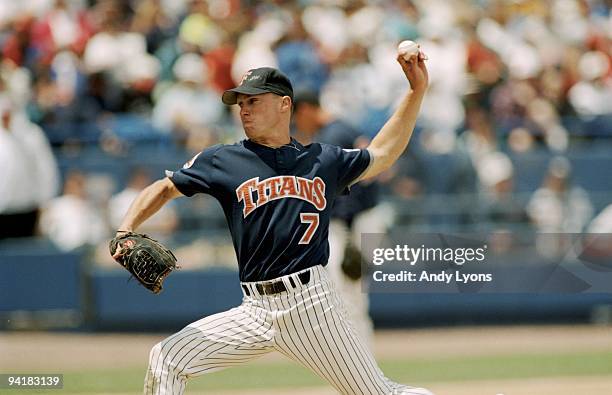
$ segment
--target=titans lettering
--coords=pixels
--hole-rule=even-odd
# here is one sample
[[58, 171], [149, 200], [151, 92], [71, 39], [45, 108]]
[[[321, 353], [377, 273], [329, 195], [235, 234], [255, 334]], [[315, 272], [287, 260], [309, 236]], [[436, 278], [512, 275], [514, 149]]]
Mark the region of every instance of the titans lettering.
[[[271, 201], [284, 198], [295, 198], [307, 201], [314, 205], [320, 211], [324, 210], [326, 206], [325, 189], [325, 184], [321, 178], [316, 177], [312, 180], [300, 177], [292, 176], [277, 176], [259, 182], [259, 177], [251, 178], [240, 185], [236, 190], [236, 195], [239, 202], [244, 202], [243, 215], [245, 218], [257, 208]], [[256, 199], [252, 198], [254, 192]]]

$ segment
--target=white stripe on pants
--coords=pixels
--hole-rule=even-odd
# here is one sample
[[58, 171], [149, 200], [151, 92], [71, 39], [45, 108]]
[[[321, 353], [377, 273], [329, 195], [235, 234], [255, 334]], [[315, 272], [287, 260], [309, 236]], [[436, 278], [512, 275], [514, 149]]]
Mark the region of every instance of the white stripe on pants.
[[386, 378], [350, 323], [343, 305], [328, 277], [326, 269], [320, 265], [310, 269], [310, 281], [305, 286], [300, 283], [298, 273], [281, 277], [288, 291], [272, 295], [259, 295], [254, 283], [242, 283], [249, 288], [250, 296], [245, 294], [241, 305], [228, 311], [209, 316], [188, 325], [184, 329], [155, 345], [151, 352], [145, 383], [144, 393], [148, 395], [163, 394], [183, 394], [188, 378], [219, 370], [249, 361], [275, 350], [296, 361], [330, 383], [341, 394], [397, 394], [432, 395], [428, 390], [400, 385]]

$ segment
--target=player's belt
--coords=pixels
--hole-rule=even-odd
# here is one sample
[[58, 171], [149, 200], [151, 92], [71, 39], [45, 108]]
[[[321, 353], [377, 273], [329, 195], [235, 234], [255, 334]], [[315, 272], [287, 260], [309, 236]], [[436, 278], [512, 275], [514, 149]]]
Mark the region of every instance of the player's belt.
[[[260, 295], [272, 295], [287, 291], [287, 288], [285, 284], [281, 279], [276, 281], [260, 283], [253, 284], [255, 288]], [[309, 283], [311, 275], [310, 270], [307, 270], [296, 275], [302, 285], [305, 285]], [[289, 282], [293, 288], [297, 287], [296, 281], [293, 274], [288, 277]], [[241, 284], [242, 287], [247, 296], [251, 296], [251, 292], [248, 286], [244, 284]]]

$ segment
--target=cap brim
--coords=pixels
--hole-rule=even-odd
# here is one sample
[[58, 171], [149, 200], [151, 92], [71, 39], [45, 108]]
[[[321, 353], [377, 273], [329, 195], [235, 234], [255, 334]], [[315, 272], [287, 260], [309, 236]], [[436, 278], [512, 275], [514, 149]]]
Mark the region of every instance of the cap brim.
[[237, 98], [238, 94], [253, 95], [257, 95], [271, 92], [268, 90], [263, 89], [244, 86], [240, 86], [235, 88], [225, 91], [222, 96], [222, 102], [227, 105], [232, 105], [237, 104]]

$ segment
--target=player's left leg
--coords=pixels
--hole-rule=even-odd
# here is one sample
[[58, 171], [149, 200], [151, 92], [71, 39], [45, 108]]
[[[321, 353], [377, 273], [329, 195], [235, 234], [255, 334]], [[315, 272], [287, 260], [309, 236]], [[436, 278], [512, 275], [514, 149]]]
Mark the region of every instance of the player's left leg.
[[274, 301], [277, 311], [275, 341], [278, 350], [308, 368], [331, 384], [339, 393], [353, 395], [357, 394], [368, 395], [373, 394], [433, 395], [430, 391], [423, 388], [416, 388], [396, 383], [387, 378], [379, 368], [371, 352], [360, 338], [347, 316], [344, 306], [329, 277], [325, 268], [317, 266], [311, 270], [311, 281], [302, 288], [278, 298]]

